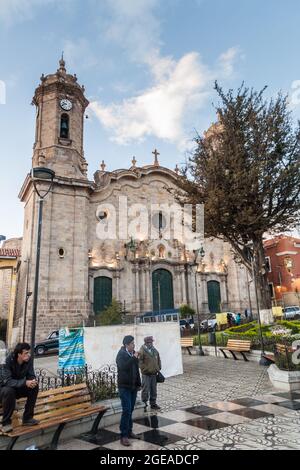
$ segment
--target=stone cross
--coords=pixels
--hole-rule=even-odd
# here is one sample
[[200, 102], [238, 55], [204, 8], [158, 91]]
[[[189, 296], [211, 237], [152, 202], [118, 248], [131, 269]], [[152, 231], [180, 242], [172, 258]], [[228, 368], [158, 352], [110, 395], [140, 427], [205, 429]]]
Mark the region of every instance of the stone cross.
[[154, 155], [155, 159], [154, 164], [155, 166], [159, 166], [158, 158], [157, 158], [160, 154], [157, 150], [156, 148], [152, 153]]

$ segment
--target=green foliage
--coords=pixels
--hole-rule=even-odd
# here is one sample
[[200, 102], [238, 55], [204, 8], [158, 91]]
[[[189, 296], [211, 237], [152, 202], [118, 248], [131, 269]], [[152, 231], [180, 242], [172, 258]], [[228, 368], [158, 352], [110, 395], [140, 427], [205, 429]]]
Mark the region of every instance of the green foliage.
[[180, 202], [205, 205], [205, 236], [210, 237], [222, 238], [231, 244], [237, 256], [250, 271], [252, 268], [249, 255], [248, 243], [252, 244], [255, 255], [254, 260], [254, 270], [259, 289], [261, 308], [270, 308], [271, 304], [264, 253], [263, 236], [265, 232], [283, 232], [298, 226], [300, 209], [300, 173], [299, 169], [300, 135], [300, 123], [294, 123], [287, 97], [280, 93], [270, 101], [264, 97], [265, 88], [258, 92], [243, 85], [236, 91], [230, 89], [226, 92], [216, 82], [215, 89], [218, 95], [218, 102], [216, 109], [218, 120], [204, 135], [198, 133], [195, 138], [195, 150], [177, 182], [179, 189], [177, 196]]
[[194, 315], [195, 314], [195, 310], [191, 307], [188, 305], [184, 304], [179, 307], [180, 317], [180, 318], [185, 319], [183, 318], [188, 318]]
[[87, 381], [87, 385], [92, 397], [92, 402], [96, 402], [102, 400], [114, 398], [118, 396], [118, 393], [117, 388], [115, 384], [108, 381], [106, 382], [104, 381], [99, 377], [100, 378], [94, 381]]
[[[284, 320], [282, 321], [277, 321], [275, 325], [261, 325], [263, 326], [261, 328], [265, 346], [270, 345], [271, 347], [276, 343], [280, 343], [283, 339], [288, 344], [290, 344], [298, 338], [297, 334], [300, 334], [300, 321], [288, 321]], [[224, 331], [224, 335], [228, 338], [235, 339], [251, 340], [251, 344], [253, 349], [260, 348], [260, 335], [259, 326], [257, 322], [252, 322], [247, 324], [235, 327], [232, 327]], [[291, 331], [289, 335], [280, 335], [272, 333], [272, 329], [275, 326], [282, 327]]]
[[112, 301], [111, 305], [105, 308], [100, 314], [98, 320], [97, 318], [97, 322], [100, 326], [115, 325], [122, 324], [122, 310], [121, 306], [117, 300], [113, 298]]

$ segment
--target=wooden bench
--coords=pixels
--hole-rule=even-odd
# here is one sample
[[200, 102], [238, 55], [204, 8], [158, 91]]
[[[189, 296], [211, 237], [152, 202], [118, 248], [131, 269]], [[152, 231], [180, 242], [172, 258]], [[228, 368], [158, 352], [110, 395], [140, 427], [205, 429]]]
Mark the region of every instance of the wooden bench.
[[[92, 415], [97, 415], [93, 423], [90, 433], [92, 435], [97, 434], [98, 428], [102, 417], [109, 408], [102, 405], [93, 405], [91, 401], [91, 397], [86, 383], [82, 383], [75, 385], [51, 389], [47, 391], [40, 392], [37, 399], [34, 418], [41, 422], [35, 426], [22, 426], [22, 418], [24, 407], [26, 402], [26, 398], [17, 400], [17, 407], [12, 419], [13, 431], [6, 433], [0, 433], [0, 436], [6, 436], [11, 438], [6, 450], [12, 450], [19, 437], [31, 434], [51, 428], [56, 428], [49, 449], [56, 450], [60, 436], [67, 423]], [[0, 403], [0, 417], [3, 413], [2, 406]]]
[[184, 337], [180, 339], [181, 346], [182, 348], [186, 348], [188, 351], [189, 355], [191, 355], [190, 348], [194, 347], [193, 346], [193, 337]]
[[275, 362], [275, 354], [283, 355], [287, 355], [287, 353], [292, 353], [296, 350], [291, 346], [289, 346], [282, 344], [277, 343], [274, 348], [275, 350], [274, 354], [265, 354], [263, 357], [273, 363]]
[[226, 359], [228, 358], [228, 357], [225, 352], [225, 351], [229, 351], [232, 355], [235, 360], [237, 360], [235, 353], [240, 353], [243, 357], [245, 361], [249, 361], [248, 360], [245, 354], [246, 352], [250, 352], [251, 348], [251, 341], [249, 340], [239, 340], [229, 339], [226, 347], [219, 348], [220, 350], [223, 354]]
[[290, 345], [286, 345], [278, 343], [275, 346], [275, 350], [274, 354], [268, 354], [264, 355], [265, 358], [274, 363], [275, 361], [275, 356], [276, 354], [283, 355], [288, 355], [286, 354], [295, 352], [295, 349]]

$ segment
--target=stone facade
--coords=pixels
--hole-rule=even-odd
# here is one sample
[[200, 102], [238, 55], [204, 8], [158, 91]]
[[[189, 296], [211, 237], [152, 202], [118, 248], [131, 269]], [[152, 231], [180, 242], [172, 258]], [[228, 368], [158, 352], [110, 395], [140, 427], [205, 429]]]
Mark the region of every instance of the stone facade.
[[[176, 172], [160, 166], [156, 154], [154, 164], [138, 168], [135, 159], [129, 169], [106, 171], [104, 162], [92, 181], [87, 180], [87, 165], [83, 150], [83, 131], [84, 113], [88, 102], [84, 96], [84, 88], [77, 83], [77, 77], [67, 74], [64, 61], [60, 60], [60, 69], [53, 75], [43, 76], [32, 101], [37, 106], [36, 135], [33, 156], [33, 167], [47, 167], [55, 171], [54, 184], [43, 205], [43, 223], [40, 266], [37, 329], [37, 338], [43, 338], [53, 329], [63, 326], [76, 326], [93, 319], [97, 313], [94, 303], [95, 298], [101, 299], [101, 292], [95, 292], [99, 278], [111, 283], [111, 296], [122, 302], [131, 315], [139, 315], [154, 309], [153, 274], [159, 270], [170, 273], [173, 293], [172, 310], [188, 303], [203, 315], [209, 313], [208, 282], [215, 282], [220, 292], [219, 309], [224, 310], [242, 311], [249, 306], [246, 270], [235, 262], [229, 245], [218, 240], [204, 240], [205, 257], [201, 260], [196, 257], [194, 252], [186, 249], [184, 240], [179, 240], [174, 236], [168, 239], [164, 230], [158, 231], [151, 208], [153, 204], [174, 205], [174, 198], [169, 190], [176, 188]], [[17, 306], [14, 321], [14, 341], [18, 340], [25, 326], [26, 338], [30, 338], [32, 303], [32, 295], [26, 303], [26, 292], [33, 292], [35, 271], [38, 207], [38, 200], [30, 175], [27, 175], [19, 196], [24, 205], [24, 228], [22, 250], [22, 261], [19, 272]], [[124, 218], [127, 213], [129, 222], [133, 216], [132, 208], [138, 209], [135, 204], [143, 205], [149, 212], [148, 221], [156, 237], [146, 237], [142, 229], [134, 241], [134, 249], [129, 250], [130, 231], [126, 232]], [[115, 215], [118, 228], [115, 238], [99, 237], [100, 224], [110, 224]], [[67, 136], [61, 133], [63, 115], [68, 115], [68, 125]], [[62, 110], [62, 99], [71, 102], [71, 109]], [[47, 183], [39, 181], [39, 191], [46, 190]], [[120, 206], [120, 196], [122, 201], [126, 200], [127, 210]], [[250, 293], [253, 303], [253, 288]]]
[[[12, 278], [12, 268], [8, 268], [4, 267], [3, 269], [0, 269], [0, 319], [8, 319], [11, 292]], [[3, 260], [12, 258], [9, 256], [11, 249], [13, 254], [16, 250], [16, 252], [21, 250], [22, 242], [22, 238], [15, 238], [6, 241], [2, 244]]]

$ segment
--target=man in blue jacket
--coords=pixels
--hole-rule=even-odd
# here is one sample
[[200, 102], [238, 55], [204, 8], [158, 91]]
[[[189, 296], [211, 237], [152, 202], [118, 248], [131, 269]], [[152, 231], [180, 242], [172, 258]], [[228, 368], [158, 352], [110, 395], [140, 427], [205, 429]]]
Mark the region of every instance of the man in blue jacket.
[[133, 432], [132, 414], [134, 409], [137, 395], [137, 391], [141, 389], [141, 382], [139, 370], [139, 365], [138, 361], [139, 353], [135, 351], [134, 337], [130, 335], [124, 337], [123, 342], [123, 346], [118, 353], [116, 360], [118, 371], [118, 386], [122, 409], [122, 413], [120, 425], [121, 439], [121, 444], [125, 446], [131, 446], [129, 439], [140, 439]]
[[23, 416], [23, 425], [30, 426], [37, 425], [38, 421], [33, 418], [35, 405], [38, 393], [38, 383], [36, 379], [33, 367], [33, 363], [30, 352], [30, 345], [27, 343], [19, 343], [15, 348], [12, 354], [7, 357], [6, 362], [0, 369], [0, 399], [3, 409], [2, 426], [1, 431], [7, 433], [12, 431], [12, 423], [11, 418], [15, 409], [16, 399], [26, 397], [27, 399]]

